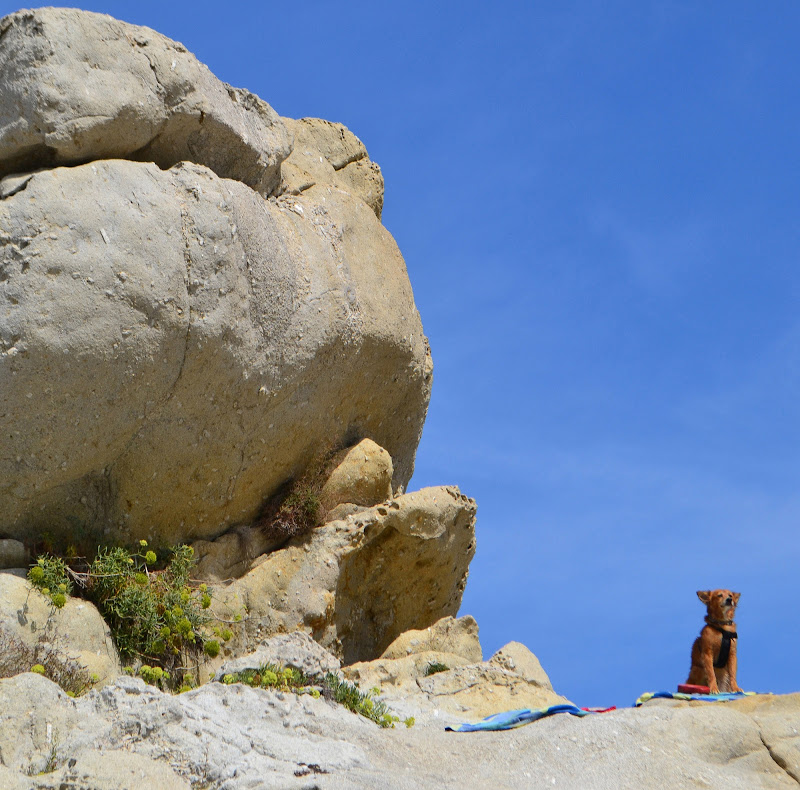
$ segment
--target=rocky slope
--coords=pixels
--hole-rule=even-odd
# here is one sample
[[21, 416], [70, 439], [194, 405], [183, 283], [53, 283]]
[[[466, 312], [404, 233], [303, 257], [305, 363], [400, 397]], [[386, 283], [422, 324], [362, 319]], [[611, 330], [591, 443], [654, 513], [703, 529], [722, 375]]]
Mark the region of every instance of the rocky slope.
[[121, 678], [112, 685], [73, 701], [54, 684], [32, 673], [0, 681], [0, 785], [6, 790], [60, 789], [107, 790], [215, 788], [233, 790], [381, 788], [407, 790], [422, 788], [528, 788], [561, 787], [588, 790], [684, 790], [691, 787], [742, 790], [795, 788], [800, 776], [800, 695], [758, 697], [730, 703], [699, 706], [653, 702], [639, 709], [626, 709], [581, 719], [560, 715], [509, 732], [457, 734], [443, 729], [454, 716], [420, 712], [415, 726], [384, 730], [328, 700], [215, 682], [173, 698], [136, 679]]

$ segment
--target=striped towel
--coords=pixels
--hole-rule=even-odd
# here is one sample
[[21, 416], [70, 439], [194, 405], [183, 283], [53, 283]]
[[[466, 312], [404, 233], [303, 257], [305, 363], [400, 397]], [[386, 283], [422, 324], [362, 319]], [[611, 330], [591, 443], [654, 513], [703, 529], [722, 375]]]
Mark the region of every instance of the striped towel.
[[754, 695], [758, 692], [728, 692], [716, 694], [690, 694], [679, 692], [670, 692], [663, 691], [659, 692], [651, 692], [641, 695], [636, 701], [635, 706], [639, 706], [652, 699], [673, 699], [685, 701], [693, 701], [724, 702], [742, 698], [748, 696]]

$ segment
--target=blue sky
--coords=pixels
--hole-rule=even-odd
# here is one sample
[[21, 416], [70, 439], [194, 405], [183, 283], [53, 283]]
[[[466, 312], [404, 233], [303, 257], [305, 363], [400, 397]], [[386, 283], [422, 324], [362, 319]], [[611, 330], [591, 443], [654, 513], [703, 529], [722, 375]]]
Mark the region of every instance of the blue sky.
[[[461, 611], [476, 616], [486, 657], [509, 640], [523, 641], [538, 655], [558, 691], [582, 705], [629, 704], [642, 691], [673, 687], [687, 675], [690, 647], [705, 614], [694, 591], [722, 586], [741, 591], [739, 677], [744, 688], [779, 692], [798, 691], [800, 518], [800, 382], [799, 247], [800, 6], [793, 0], [768, 3], [637, 1], [420, 2], [168, 3], [87, 2], [85, 7], [149, 26], [181, 41], [224, 80], [255, 91], [283, 115], [321, 117], [344, 123], [361, 137], [387, 179], [384, 221], [404, 253], [435, 363], [434, 391], [412, 486], [455, 483], [478, 501], [478, 549]], [[17, 8], [0, 0], [0, 16]]]

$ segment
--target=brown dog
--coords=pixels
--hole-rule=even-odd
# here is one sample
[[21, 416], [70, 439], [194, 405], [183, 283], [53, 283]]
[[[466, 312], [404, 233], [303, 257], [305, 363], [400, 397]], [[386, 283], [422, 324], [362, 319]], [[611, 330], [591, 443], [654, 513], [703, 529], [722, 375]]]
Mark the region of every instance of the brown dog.
[[707, 606], [706, 625], [692, 647], [690, 671], [687, 684], [708, 686], [711, 694], [723, 692], [741, 692], [736, 680], [737, 666], [737, 657], [736, 648], [738, 636], [733, 618], [741, 594], [729, 590], [720, 589], [709, 591], [698, 591], [697, 596]]

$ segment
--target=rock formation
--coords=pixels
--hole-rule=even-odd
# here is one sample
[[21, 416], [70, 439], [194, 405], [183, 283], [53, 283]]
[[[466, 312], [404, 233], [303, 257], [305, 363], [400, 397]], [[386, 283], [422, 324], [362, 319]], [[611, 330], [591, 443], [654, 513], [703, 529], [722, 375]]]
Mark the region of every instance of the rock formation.
[[84, 685], [95, 685], [99, 687], [117, 677], [121, 671], [120, 662], [107, 625], [93, 605], [78, 598], [69, 598], [62, 609], [53, 608], [46, 597], [31, 588], [27, 581], [12, 572], [0, 572], [0, 678], [26, 671], [36, 664], [47, 666], [50, 676], [70, 678], [70, 683], [77, 691]]
[[315, 452], [370, 436], [392, 455], [394, 489], [408, 483], [430, 393], [431, 360], [401, 255], [378, 219], [383, 181], [364, 182], [356, 167], [375, 174], [361, 142], [341, 126], [321, 121], [289, 122], [303, 148], [316, 156], [313, 184], [289, 164], [281, 187], [281, 164], [292, 151], [292, 133], [260, 98], [221, 83], [183, 47], [151, 31], [100, 15], [64, 9], [41, 9], [9, 15], [0, 30], [0, 176], [0, 337], [0, 426], [6, 439], [0, 452], [0, 529], [7, 537], [25, 539], [40, 533], [72, 535], [76, 525], [108, 542], [147, 539], [159, 546], [217, 535], [253, 518], [284, 482], [301, 473]]
[[402, 495], [382, 505], [364, 509], [343, 519], [329, 522], [307, 535], [292, 540], [284, 549], [256, 558], [253, 569], [228, 586], [217, 590], [217, 608], [222, 613], [246, 611], [244, 649], [251, 649], [267, 635], [300, 629], [308, 631], [319, 643], [348, 663], [375, 658], [403, 631], [428, 627], [445, 615], [456, 615], [466, 582], [468, 566], [475, 552], [474, 528], [475, 504], [455, 488], [442, 486]]
[[[504, 710], [563, 703], [534, 654], [514, 641], [484, 661], [476, 622], [456, 617], [475, 548], [475, 503], [451, 485], [406, 493], [430, 394], [432, 362], [401, 255], [382, 223], [383, 177], [361, 141], [340, 123], [282, 118], [260, 98], [219, 81], [181, 45], [147, 29], [72, 9], [21, 11], [0, 20], [0, 524], [0, 785], [3, 790], [267, 790], [271, 788], [522, 788], [791, 788], [800, 782], [800, 695], [762, 696], [707, 707], [661, 702], [582, 719], [555, 717], [509, 733], [449, 734], [443, 728]], [[157, 547], [192, 540], [202, 585], [168, 608], [178, 619], [193, 594], [212, 604], [220, 641], [192, 671], [202, 686], [174, 696], [123, 672], [108, 627], [88, 600], [41, 594], [24, 576], [38, 544], [132, 544], [142, 538]], [[326, 674], [335, 688], [354, 681], [414, 727], [384, 730], [332, 701]], [[299, 669], [313, 680], [300, 693], [233, 682], [269, 665]], [[278, 530], [282, 509], [320, 461], [303, 503], [315, 520], [299, 530]], [[159, 579], [134, 564], [136, 592]], [[180, 640], [196, 639], [188, 618]], [[148, 677], [142, 665], [124, 669]]]

